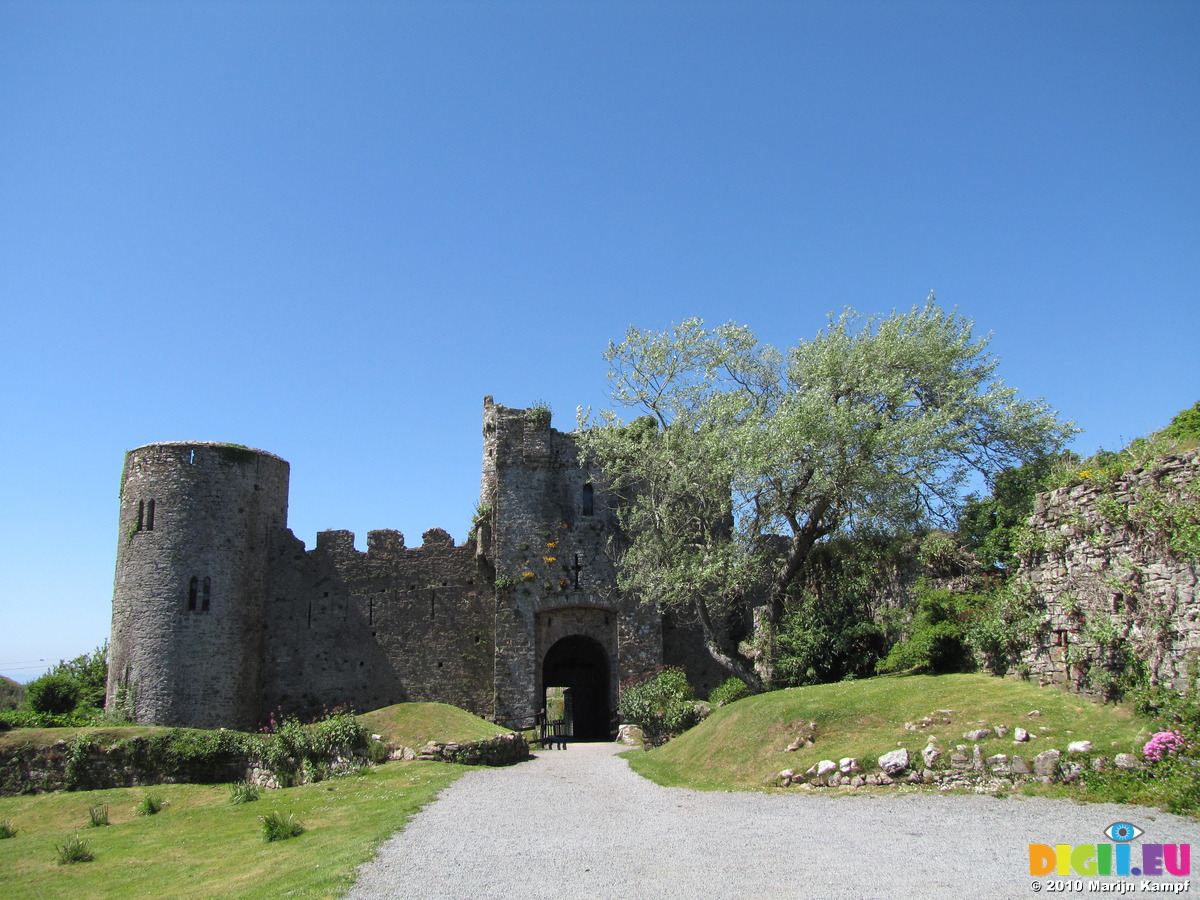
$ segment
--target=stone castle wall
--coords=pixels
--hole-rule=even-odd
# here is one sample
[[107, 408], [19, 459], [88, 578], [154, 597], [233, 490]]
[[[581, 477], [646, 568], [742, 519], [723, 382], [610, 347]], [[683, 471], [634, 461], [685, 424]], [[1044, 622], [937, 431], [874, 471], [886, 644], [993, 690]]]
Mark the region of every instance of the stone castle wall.
[[1196, 677], [1196, 661], [1200, 653], [1200, 568], [1195, 557], [1179, 549], [1180, 516], [1200, 502], [1200, 452], [1168, 457], [1126, 473], [1112, 483], [1097, 483], [1095, 477], [1082, 484], [1040, 495], [1028, 529], [1034, 540], [1020, 572], [1044, 610], [1044, 629], [1022, 661], [1036, 678], [1102, 696], [1113, 693], [1115, 674], [1131, 661], [1144, 664], [1149, 681], [1186, 690]]
[[[607, 729], [620, 681], [663, 665], [663, 621], [657, 610], [617, 591], [614, 559], [622, 543], [612, 498], [581, 469], [573, 436], [551, 429], [548, 411], [508, 409], [485, 397], [481, 502], [471, 540], [460, 546], [441, 528], [425, 532], [421, 546], [409, 548], [399, 531], [371, 531], [366, 552], [357, 551], [350, 531], [322, 531], [310, 550], [287, 529], [288, 464], [278, 456], [237, 446], [194, 442], [148, 445], [128, 453], [123, 481], [110, 656], [109, 703], [137, 721], [152, 724], [253, 729], [273, 714], [312, 716], [341, 705], [363, 711], [405, 701], [447, 702], [496, 721], [519, 725], [541, 710], [548, 686], [572, 687], [577, 710], [595, 734]], [[672, 641], [672, 656], [686, 656], [682, 642]], [[696, 644], [694, 658], [708, 658]]]

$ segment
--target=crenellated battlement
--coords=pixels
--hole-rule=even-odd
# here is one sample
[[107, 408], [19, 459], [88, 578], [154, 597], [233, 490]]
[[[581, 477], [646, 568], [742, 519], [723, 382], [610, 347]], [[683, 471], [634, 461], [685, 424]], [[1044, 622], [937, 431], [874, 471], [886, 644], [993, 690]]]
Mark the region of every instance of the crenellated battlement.
[[460, 545], [441, 527], [425, 530], [420, 546], [409, 547], [398, 529], [368, 531], [366, 551], [357, 550], [353, 531], [323, 530], [310, 550], [287, 529], [289, 463], [275, 455], [239, 445], [210, 442], [169, 442], [145, 445], [127, 453], [123, 475], [109, 692], [137, 722], [251, 728], [276, 708], [306, 716], [342, 704], [365, 710], [408, 700], [438, 700], [514, 725], [541, 710], [548, 686], [574, 688], [580, 735], [606, 734], [619, 680], [663, 664], [660, 615], [618, 592], [612, 554], [620, 535], [611, 501], [580, 467], [574, 435], [554, 430], [548, 408], [512, 409], [497, 404], [484, 398], [481, 498], [469, 541]]

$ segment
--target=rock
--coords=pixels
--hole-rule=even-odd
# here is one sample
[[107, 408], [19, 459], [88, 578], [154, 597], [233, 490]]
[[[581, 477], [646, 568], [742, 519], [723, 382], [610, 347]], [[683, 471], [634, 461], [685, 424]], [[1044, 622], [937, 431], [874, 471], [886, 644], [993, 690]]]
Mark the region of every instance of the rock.
[[644, 736], [641, 728], [634, 724], [623, 724], [619, 727], [617, 739], [619, 743], [630, 746], [640, 747], [644, 745]]
[[1091, 762], [1092, 769], [1097, 772], [1101, 772], [1107, 769], [1109, 765], [1109, 760], [1105, 757], [1095, 757]]
[[941, 754], [940, 750], [931, 744], [928, 744], [922, 752], [922, 758], [925, 764], [926, 768], [932, 767], [936, 761], [940, 758]]
[[1041, 717], [1042, 713], [1038, 710], [1033, 710], [1026, 715], [1029, 718]]
[[1014, 743], [1020, 743], [1027, 742], [1030, 738], [1029, 732], [1022, 728], [1014, 728]]
[[862, 775], [854, 775], [849, 785], [853, 788], [857, 788], [863, 786], [866, 782]]
[[816, 773], [818, 777], [823, 777], [837, 770], [837, 764], [830, 760], [821, 760], [817, 765], [817, 769]]
[[984, 740], [991, 736], [993, 732], [990, 728], [980, 728], [963, 734], [963, 738], [972, 742], [976, 742]]
[[988, 769], [999, 774], [1009, 774], [1011, 770], [1010, 763], [1008, 756], [1004, 754], [996, 754], [986, 760]]
[[1009, 762], [1011, 773], [1015, 775], [1027, 775], [1031, 774], [1030, 766], [1027, 760], [1021, 756], [1012, 756]]
[[907, 769], [909, 765], [909, 756], [907, 748], [902, 748], [885, 754], [879, 758], [879, 766], [887, 775], [892, 776], [898, 775]]
[[1060, 778], [1064, 782], [1071, 782], [1077, 780], [1082, 771], [1082, 766], [1077, 763], [1064, 763], [1061, 768]]
[[795, 774], [794, 770], [790, 769], [784, 769], [779, 774], [780, 779], [789, 779], [794, 778]]
[[1056, 775], [1059, 767], [1059, 762], [1061, 755], [1060, 751], [1053, 749], [1048, 749], [1038, 754], [1033, 760], [1033, 770], [1036, 775], [1044, 777], [1052, 777]]
[[1078, 754], [1090, 752], [1093, 748], [1093, 743], [1090, 741], [1082, 740], [1071, 742], [1068, 746], [1068, 753], [1074, 754]]
[[816, 775], [818, 767], [817, 764], [812, 765], [804, 774], [806, 778], [812, 777]]
[[971, 768], [978, 770], [982, 770], [984, 766], [981, 748], [977, 744], [973, 746]]
[[1129, 770], [1137, 769], [1139, 765], [1137, 758], [1133, 754], [1125, 753], [1116, 754], [1114, 761], [1115, 766], [1120, 769]]
[[995, 733], [998, 737], [1002, 738], [1006, 736], [1008, 732], [1008, 727], [1004, 725], [996, 725], [994, 728]]
[[856, 758], [851, 758], [847, 757], [840, 760], [838, 766], [840, 772], [845, 773], [851, 773], [859, 771], [859, 769]]

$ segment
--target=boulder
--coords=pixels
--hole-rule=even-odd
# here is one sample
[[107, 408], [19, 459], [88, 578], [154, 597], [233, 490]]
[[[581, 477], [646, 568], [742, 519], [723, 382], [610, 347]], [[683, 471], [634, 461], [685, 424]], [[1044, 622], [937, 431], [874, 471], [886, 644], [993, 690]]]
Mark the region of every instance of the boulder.
[[631, 724], [622, 724], [619, 728], [617, 741], [628, 746], [642, 747], [644, 744], [644, 738], [642, 730], [639, 725]]
[[821, 760], [817, 765], [816, 773], [818, 777], [823, 777], [837, 771], [837, 764], [830, 760]]
[[979, 728], [963, 734], [963, 738], [969, 741], [974, 742], [985, 740], [993, 734], [991, 728]]
[[885, 754], [879, 758], [879, 766], [888, 776], [895, 776], [905, 771], [909, 765], [909, 754], [906, 748], [899, 749]]
[[1073, 741], [1069, 744], [1067, 749], [1069, 754], [1078, 754], [1090, 752], [1093, 748], [1093, 744], [1090, 740]]
[[1004, 754], [996, 754], [986, 760], [988, 769], [997, 774], [1010, 774], [1011, 768], [1009, 757]]
[[1115, 756], [1114, 762], [1115, 766], [1120, 769], [1129, 770], [1137, 769], [1139, 765], [1137, 758], [1133, 754], [1125, 753], [1120, 753]]
[[1012, 756], [1009, 761], [1011, 773], [1015, 775], [1027, 775], [1031, 774], [1031, 769], [1028, 761], [1023, 756]]
[[1030, 735], [1027, 730], [1018, 727], [1014, 729], [1014, 743], [1021, 743], [1026, 742], [1030, 739]]
[[840, 772], [844, 774], [858, 772], [859, 769], [856, 758], [847, 757], [840, 760], [838, 766]]
[[922, 752], [922, 758], [925, 764], [926, 768], [931, 768], [941, 755], [941, 751], [936, 747], [929, 743]]
[[1042, 777], [1052, 777], [1056, 775], [1058, 771], [1061, 752], [1055, 749], [1048, 749], [1038, 754], [1033, 760], [1033, 769], [1035, 774]]

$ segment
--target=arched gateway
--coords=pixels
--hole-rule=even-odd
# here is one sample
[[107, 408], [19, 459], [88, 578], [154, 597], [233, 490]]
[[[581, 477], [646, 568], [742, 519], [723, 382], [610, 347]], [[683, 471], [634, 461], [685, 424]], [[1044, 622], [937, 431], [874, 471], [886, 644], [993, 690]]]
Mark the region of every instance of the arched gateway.
[[578, 741], [605, 741], [611, 738], [612, 699], [610, 685], [610, 667], [608, 655], [599, 642], [581, 635], [573, 635], [557, 640], [546, 653], [542, 666], [543, 697], [552, 688], [563, 688], [566, 699], [566, 717], [572, 726], [572, 739]]

